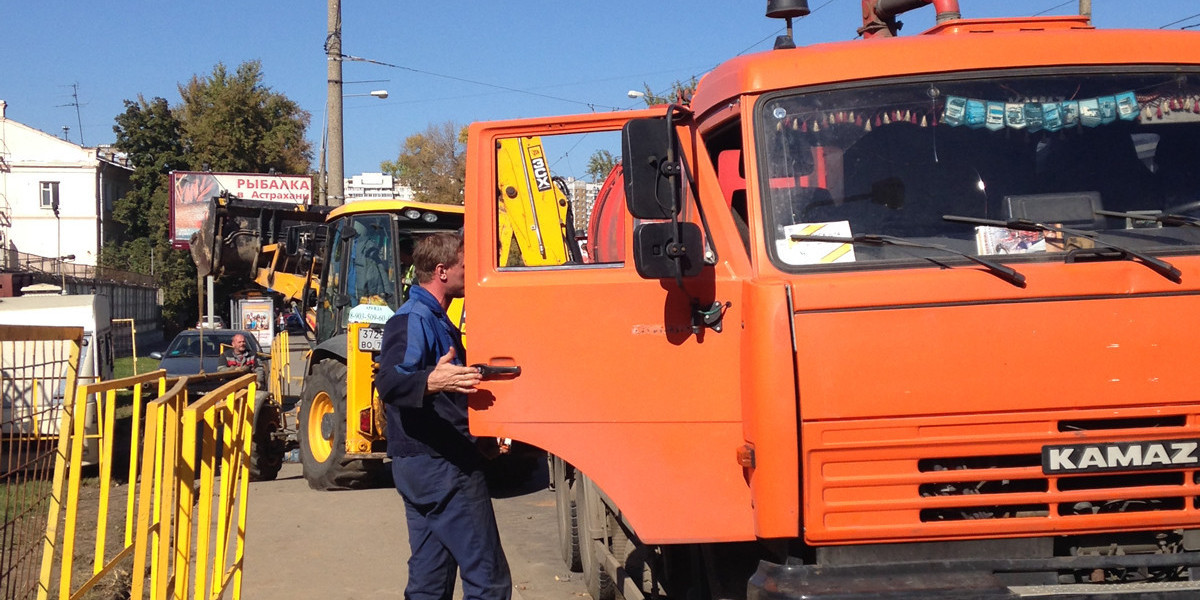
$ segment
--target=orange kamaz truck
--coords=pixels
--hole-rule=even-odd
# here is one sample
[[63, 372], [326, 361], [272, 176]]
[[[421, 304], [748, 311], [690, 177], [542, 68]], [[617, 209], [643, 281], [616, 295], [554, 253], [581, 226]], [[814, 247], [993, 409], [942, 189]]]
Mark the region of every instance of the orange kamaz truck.
[[[792, 39], [790, 21], [808, 13], [804, 1], [768, 0], [767, 13], [790, 24], [772, 51], [734, 58], [703, 76], [692, 97], [642, 110], [473, 124], [469, 132], [465, 220], [471, 362], [506, 368], [472, 397], [472, 431], [526, 442], [552, 453], [563, 557], [580, 567], [593, 597], [798, 599], [939, 598], [1200, 598], [1200, 40], [1196, 31], [1096, 30], [1085, 16], [996, 19], [963, 19], [954, 0], [935, 1], [936, 24], [922, 33], [897, 36], [899, 13], [930, 2], [867, 0], [859, 40], [807, 46]], [[608, 147], [622, 159], [604, 188], [575, 197], [580, 253], [557, 264], [532, 264], [501, 250], [503, 147], [532, 138], [544, 144], [550, 165], [573, 148]]]

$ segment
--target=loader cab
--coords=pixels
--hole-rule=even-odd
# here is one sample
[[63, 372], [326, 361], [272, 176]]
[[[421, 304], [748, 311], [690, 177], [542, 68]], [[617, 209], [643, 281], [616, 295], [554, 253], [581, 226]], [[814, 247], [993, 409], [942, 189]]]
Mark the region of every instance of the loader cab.
[[406, 276], [412, 265], [411, 250], [413, 244], [421, 235], [438, 231], [456, 231], [462, 228], [462, 208], [458, 206], [389, 201], [364, 201], [341, 207], [330, 214], [328, 244], [316, 299], [317, 337], [318, 344], [345, 332], [349, 324], [354, 322], [383, 324], [406, 299]]

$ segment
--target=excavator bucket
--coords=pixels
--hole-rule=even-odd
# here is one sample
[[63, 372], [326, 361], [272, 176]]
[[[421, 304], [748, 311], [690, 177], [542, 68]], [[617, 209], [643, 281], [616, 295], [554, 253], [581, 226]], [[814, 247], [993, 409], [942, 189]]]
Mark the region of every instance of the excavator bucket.
[[324, 238], [323, 224], [331, 207], [295, 205], [241, 199], [233, 197], [214, 198], [203, 224], [191, 239], [190, 250], [199, 277], [241, 274], [257, 278], [264, 269], [281, 273], [302, 274], [308, 269], [307, 260], [280, 252], [291, 230], [301, 234], [297, 238], [306, 240], [309, 258]]

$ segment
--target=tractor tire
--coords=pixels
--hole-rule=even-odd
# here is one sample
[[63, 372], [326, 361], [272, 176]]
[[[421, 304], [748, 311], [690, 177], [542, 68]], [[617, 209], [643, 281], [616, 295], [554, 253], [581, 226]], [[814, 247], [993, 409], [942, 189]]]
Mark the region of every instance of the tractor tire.
[[371, 459], [349, 459], [345, 458], [347, 369], [345, 364], [332, 358], [319, 361], [305, 382], [300, 409], [298, 435], [304, 476], [310, 488], [318, 490], [338, 490], [374, 487], [382, 480], [383, 461]]
[[551, 456], [551, 473], [555, 493], [559, 544], [562, 558], [566, 566], [573, 572], [582, 572], [578, 519], [577, 488], [573, 469], [557, 456]]
[[285, 448], [284, 442], [275, 435], [281, 428], [281, 413], [279, 405], [269, 400], [269, 394], [265, 392], [258, 392], [255, 399], [255, 422], [252, 433], [249, 473], [250, 481], [270, 481], [275, 480], [282, 466]]
[[577, 472], [579, 529], [581, 565], [586, 590], [594, 600], [616, 600], [618, 593], [616, 582], [603, 565], [604, 560], [600, 551], [609, 545], [606, 508], [593, 483], [585, 476], [580, 476]]

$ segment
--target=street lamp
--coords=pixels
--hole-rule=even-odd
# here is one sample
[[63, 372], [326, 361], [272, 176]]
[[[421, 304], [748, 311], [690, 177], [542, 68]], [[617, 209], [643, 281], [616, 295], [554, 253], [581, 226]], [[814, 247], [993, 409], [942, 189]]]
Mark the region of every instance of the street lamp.
[[67, 295], [67, 291], [65, 283], [65, 271], [63, 268], [62, 263], [67, 262], [73, 262], [76, 257], [74, 254], [69, 254], [58, 257], [58, 268], [60, 272], [61, 283], [60, 294], [63, 295]]
[[[344, 204], [344, 157], [342, 153], [343, 143], [340, 115], [334, 133], [337, 139], [333, 141], [336, 146], [336, 151], [332, 153], [330, 169], [327, 176], [327, 167], [326, 163], [327, 149], [330, 142], [330, 128], [329, 123], [333, 116], [329, 110], [327, 102], [325, 124], [323, 130], [319, 166], [318, 184], [320, 185], [320, 204], [329, 206], [328, 190], [333, 187], [336, 205]], [[388, 90], [375, 90], [365, 94], [352, 94], [339, 96], [340, 98], [357, 97], [374, 97], [385, 100], [389, 95]], [[338, 112], [341, 109], [339, 98]], [[336, 185], [330, 185], [336, 179]]]
[[627, 92], [627, 96], [632, 99], [644, 98], [646, 95], [644, 92], [635, 90], [630, 90]]
[[375, 90], [365, 94], [351, 94], [343, 95], [343, 98], [358, 97], [368, 97], [366, 96], [376, 97], [382, 99], [386, 99], [389, 95], [388, 90]]

